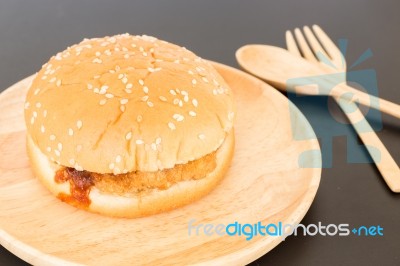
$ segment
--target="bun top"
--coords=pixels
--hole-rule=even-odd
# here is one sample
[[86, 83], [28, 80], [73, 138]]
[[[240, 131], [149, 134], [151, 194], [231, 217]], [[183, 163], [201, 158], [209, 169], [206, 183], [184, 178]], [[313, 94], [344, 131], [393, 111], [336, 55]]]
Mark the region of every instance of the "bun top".
[[28, 133], [39, 148], [48, 158], [59, 164], [77, 169], [100, 173], [124, 173], [132, 171], [156, 171], [197, 159], [218, 149], [233, 126], [234, 106], [231, 90], [211, 64], [184, 48], [149, 36], [134, 36], [124, 34], [105, 38], [86, 39], [51, 58], [36, 75], [28, 92], [25, 105], [25, 119]]

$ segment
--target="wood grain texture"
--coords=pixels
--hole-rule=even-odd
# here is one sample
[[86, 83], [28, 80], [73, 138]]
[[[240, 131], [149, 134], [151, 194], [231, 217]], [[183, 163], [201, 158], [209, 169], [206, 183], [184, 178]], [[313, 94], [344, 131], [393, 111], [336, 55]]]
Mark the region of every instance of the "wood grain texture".
[[[321, 173], [320, 151], [317, 139], [297, 140], [293, 138], [293, 131], [305, 132], [315, 137], [311, 127], [301, 113], [281, 94], [263, 82], [240, 71], [218, 64], [214, 64], [234, 91], [238, 110], [237, 120], [235, 125], [236, 147], [234, 158], [227, 176], [217, 188], [199, 201], [173, 211], [139, 219], [118, 219], [105, 217], [73, 208], [52, 196], [32, 175], [25, 149], [25, 133], [23, 117], [23, 102], [30, 78], [17, 83], [0, 95], [0, 125], [0, 244], [24, 260], [35, 265], [134, 265], [178, 265], [197, 264], [234, 265], [245, 264], [258, 258], [280, 243], [282, 239], [277, 237], [258, 236], [247, 242], [243, 236], [188, 235], [188, 222], [195, 218], [194, 224], [227, 224], [237, 221], [243, 223], [278, 223], [299, 223], [311, 205], [318, 187]], [[301, 158], [313, 164], [314, 168], [299, 168], [299, 155], [308, 150], [316, 150]]]

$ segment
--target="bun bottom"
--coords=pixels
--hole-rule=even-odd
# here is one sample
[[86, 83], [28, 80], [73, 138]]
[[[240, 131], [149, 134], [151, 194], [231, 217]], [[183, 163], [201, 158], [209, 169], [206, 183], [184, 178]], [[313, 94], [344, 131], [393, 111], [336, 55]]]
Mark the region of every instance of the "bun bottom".
[[[234, 133], [232, 129], [218, 150], [216, 155], [217, 165], [213, 172], [209, 173], [206, 177], [198, 180], [182, 181], [175, 184], [165, 190], [153, 190], [144, 194], [122, 196], [110, 194], [104, 194], [95, 187], [92, 187], [89, 196], [91, 203], [87, 209], [88, 211], [114, 217], [129, 218], [141, 217], [168, 211], [191, 203], [209, 193], [223, 178], [228, 169], [233, 156], [234, 146]], [[34, 175], [44, 184], [47, 189], [57, 196], [61, 193], [70, 195], [70, 187], [69, 182], [58, 184], [54, 179], [56, 171], [61, 167], [51, 162], [47, 158], [34, 143], [30, 136], [27, 136], [27, 149]]]

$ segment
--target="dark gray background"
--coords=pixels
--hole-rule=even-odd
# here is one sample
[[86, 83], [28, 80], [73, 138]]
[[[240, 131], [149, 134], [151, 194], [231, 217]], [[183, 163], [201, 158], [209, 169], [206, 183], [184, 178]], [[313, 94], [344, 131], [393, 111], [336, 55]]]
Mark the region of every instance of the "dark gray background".
[[[55, 1], [30, 1], [10, 0], [0, 2], [0, 90], [4, 89], [23, 78], [33, 73], [55, 53], [87, 37], [96, 37], [128, 32], [132, 34], [148, 34], [185, 46], [203, 57], [237, 67], [234, 55], [236, 49], [247, 43], [261, 43], [284, 46], [284, 31], [298, 26], [316, 24], [321, 25], [333, 39], [344, 38], [349, 39], [348, 58], [349, 65], [370, 47], [375, 55], [355, 69], [375, 68], [377, 75], [380, 96], [400, 104], [400, 88], [398, 80], [400, 65], [400, 2], [395, 0], [376, 1], [368, 0], [350, 1], [346, 0], [324, 1], [307, 0], [297, 1], [224, 1], [220, 0], [194, 1], [183, 0], [165, 1], [75, 1], [71, 0]], [[303, 221], [304, 224], [315, 223], [347, 223], [354, 226], [367, 225], [381, 225], [384, 229], [384, 237], [291, 237], [254, 263], [254, 265], [400, 265], [399, 251], [400, 237], [400, 196], [390, 192], [373, 164], [346, 164], [346, 138], [356, 138], [351, 127], [346, 127], [346, 136], [333, 138], [333, 168], [323, 170], [320, 188], [313, 204]], [[396, 160], [400, 162], [399, 136], [400, 122], [383, 115], [383, 127], [379, 135]], [[316, 98], [305, 97], [299, 104], [316, 129], [319, 122], [330, 117], [324, 97]], [[26, 264], [0, 246], [0, 265], [24, 265]], [[354, 147], [361, 157], [369, 158], [364, 149]]]

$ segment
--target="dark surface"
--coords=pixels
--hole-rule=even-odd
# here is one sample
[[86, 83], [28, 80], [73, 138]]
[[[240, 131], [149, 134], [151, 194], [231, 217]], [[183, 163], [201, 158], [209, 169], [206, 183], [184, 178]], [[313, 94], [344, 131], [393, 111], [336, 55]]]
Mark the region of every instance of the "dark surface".
[[[398, 79], [400, 67], [400, 15], [400, 1], [376, 1], [368, 0], [348, 1], [342, 0], [318, 2], [314, 0], [269, 2], [265, 1], [127, 1], [29, 1], [11, 0], [0, 2], [0, 88], [4, 89], [33, 73], [55, 53], [84, 38], [124, 33], [152, 35], [187, 47], [203, 57], [237, 67], [234, 55], [236, 49], [247, 43], [263, 43], [284, 47], [284, 36], [285, 30], [304, 25], [320, 24], [333, 39], [348, 38], [349, 44], [347, 60], [350, 66], [366, 49], [371, 48], [374, 54], [372, 58], [356, 67], [357, 71], [373, 67], [376, 71], [380, 96], [400, 104], [400, 89]], [[291, 237], [253, 264], [258, 265], [400, 265], [399, 251], [400, 235], [400, 196], [391, 192], [383, 181], [375, 166], [370, 164], [350, 164], [346, 162], [347, 139], [356, 139], [351, 127], [345, 127], [345, 136], [333, 138], [333, 168], [323, 169], [319, 191], [313, 204], [302, 223], [347, 223], [351, 226], [370, 225], [381, 225], [384, 229], [384, 237], [321, 237]], [[395, 159], [400, 163], [400, 146], [399, 142], [400, 122], [383, 115], [383, 129], [378, 133]], [[331, 118], [324, 97], [310, 99], [305, 98], [297, 104], [317, 129], [319, 122]], [[24, 265], [26, 264], [0, 246], [0, 265]], [[363, 147], [353, 147], [360, 158], [369, 158]]]

